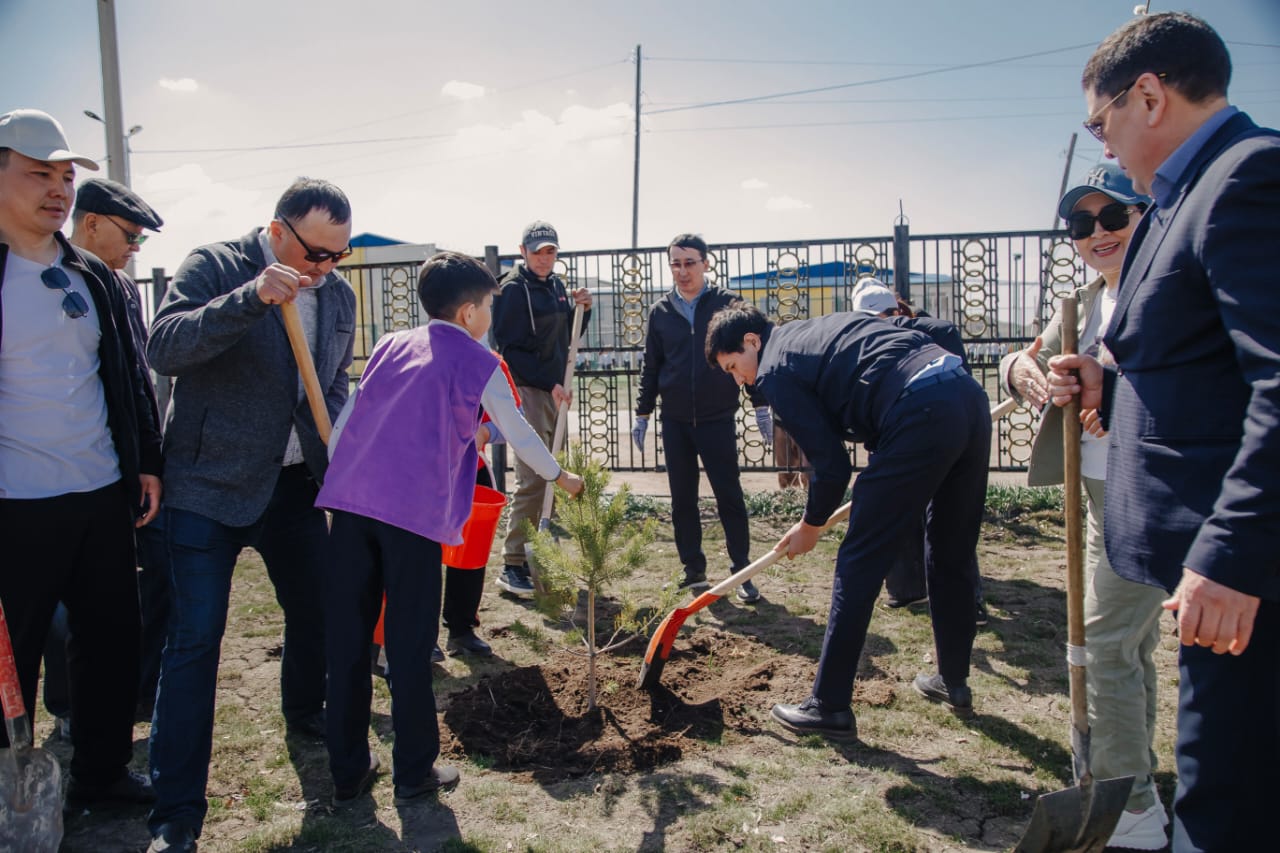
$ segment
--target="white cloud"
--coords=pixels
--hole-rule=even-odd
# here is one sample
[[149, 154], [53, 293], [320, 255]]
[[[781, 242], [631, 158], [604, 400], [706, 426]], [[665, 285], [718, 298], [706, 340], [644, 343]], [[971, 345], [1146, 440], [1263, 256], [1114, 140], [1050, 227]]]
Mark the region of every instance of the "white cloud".
[[790, 196], [778, 196], [769, 198], [765, 206], [768, 211], [787, 211], [807, 209], [811, 208], [810, 204]]
[[175, 92], [188, 93], [198, 91], [199, 85], [195, 79], [188, 77], [180, 78], [160, 78], [159, 85], [164, 89]]
[[745, 190], [760, 190], [768, 187], [767, 183], [757, 178], [749, 178], [741, 182], [741, 188]]
[[482, 98], [486, 92], [485, 87], [480, 85], [456, 80], [450, 80], [441, 89], [442, 95], [464, 101]]
[[455, 141], [460, 149], [474, 155], [488, 152], [536, 150], [558, 152], [569, 144], [587, 142], [592, 151], [609, 150], [620, 144], [624, 135], [630, 132], [630, 108], [622, 102], [596, 109], [580, 105], [572, 105], [563, 110], [558, 119], [532, 109], [522, 111], [518, 120], [508, 125], [481, 124], [462, 128], [456, 134]]
[[199, 164], [187, 164], [172, 169], [151, 173], [134, 173], [134, 189], [157, 210], [165, 220], [163, 228], [148, 240], [139, 259], [138, 269], [148, 271], [154, 266], [162, 266], [172, 273], [189, 251], [195, 247], [220, 240], [234, 239], [256, 225], [264, 224], [270, 215], [270, 202], [262, 191], [237, 188], [215, 180]]

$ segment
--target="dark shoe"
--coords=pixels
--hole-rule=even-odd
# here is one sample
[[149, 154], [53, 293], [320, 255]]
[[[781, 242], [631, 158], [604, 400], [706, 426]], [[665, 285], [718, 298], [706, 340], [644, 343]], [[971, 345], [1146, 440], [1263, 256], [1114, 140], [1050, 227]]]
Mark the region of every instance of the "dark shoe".
[[66, 795], [66, 802], [69, 809], [77, 811], [92, 805], [103, 804], [144, 805], [154, 803], [156, 798], [154, 790], [148, 777], [134, 771], [128, 770], [118, 779], [109, 785], [91, 786], [82, 784], [73, 776], [68, 785]]
[[54, 726], [53, 733], [58, 739], [68, 743], [71, 743], [71, 722], [68, 716], [57, 716], [54, 720]]
[[344, 808], [351, 805], [371, 790], [376, 781], [380, 767], [380, 761], [376, 754], [370, 753], [369, 760], [369, 766], [365, 774], [354, 786], [347, 787], [335, 785], [331, 804], [336, 808]]
[[774, 719], [790, 730], [800, 734], [823, 734], [836, 739], [857, 739], [856, 722], [851, 709], [836, 711], [827, 711], [822, 709], [820, 701], [811, 696], [798, 705], [782, 704], [774, 705], [771, 713]]
[[190, 827], [179, 823], [166, 823], [161, 825], [153, 837], [146, 853], [193, 853], [197, 850], [196, 837], [194, 830]]
[[505, 592], [520, 598], [531, 598], [534, 593], [534, 589], [527, 565], [519, 565], [507, 564], [500, 575], [495, 580], [496, 585]]
[[749, 579], [740, 585], [736, 592], [736, 596], [739, 601], [747, 604], [756, 603], [761, 599], [761, 595], [757, 587]]
[[953, 687], [947, 685], [940, 674], [929, 675], [919, 674], [913, 682], [914, 689], [925, 698], [946, 705], [958, 716], [971, 716], [973, 712], [971, 689], [964, 683]]
[[710, 584], [706, 577], [705, 572], [693, 573], [686, 570], [678, 589], [683, 592], [687, 591], [691, 592], [709, 588]]
[[433, 649], [431, 655], [431, 662], [434, 664], [441, 664], [445, 662], [446, 658], [445, 653], [437, 643]]
[[457, 656], [473, 655], [480, 657], [492, 657], [493, 651], [490, 645], [478, 637], [472, 631], [455, 636], [450, 636], [447, 643], [448, 652], [452, 655]]
[[896, 609], [929, 602], [927, 594], [923, 594], [919, 596], [904, 598], [900, 598], [890, 597], [887, 602], [888, 607]]
[[978, 627], [986, 627], [989, 623], [989, 614], [984, 601], [978, 599], [976, 606], [975, 625]]
[[318, 740], [325, 740], [327, 732], [327, 725], [325, 712], [323, 710], [296, 720], [286, 722], [287, 735], [305, 737]]
[[458, 784], [460, 776], [459, 772], [456, 768], [446, 765], [436, 765], [431, 769], [431, 774], [422, 784], [411, 786], [396, 785], [394, 789], [394, 804], [400, 806], [411, 804], [439, 790], [448, 790], [454, 788]]

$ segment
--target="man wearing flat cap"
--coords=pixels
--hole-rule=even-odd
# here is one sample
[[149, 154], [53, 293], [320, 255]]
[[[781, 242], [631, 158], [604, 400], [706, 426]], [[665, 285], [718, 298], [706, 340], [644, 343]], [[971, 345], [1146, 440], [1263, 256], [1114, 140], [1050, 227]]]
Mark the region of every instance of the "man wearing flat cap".
[[[559, 246], [558, 234], [552, 224], [538, 220], [524, 227], [519, 249], [523, 262], [502, 278], [493, 306], [492, 339], [495, 347], [508, 364], [528, 422], [550, 448], [560, 403], [571, 399], [571, 390], [563, 387], [572, 332], [570, 328], [576, 303], [588, 309], [582, 325], [585, 330], [593, 298], [586, 288], [569, 291], [564, 281], [554, 272]], [[534, 589], [524, 550], [526, 539], [522, 522], [527, 519], [536, 526], [547, 481], [517, 458], [515, 492], [512, 499], [508, 530], [503, 548], [505, 568], [495, 582], [502, 590], [519, 597], [532, 597]]]
[[67, 799], [73, 809], [107, 801], [142, 803], [154, 798], [148, 778], [129, 770], [138, 664], [139, 622], [133, 530], [154, 518], [161, 499], [160, 437], [141, 373], [123, 295], [109, 266], [68, 242], [59, 232], [71, 211], [76, 165], [96, 171], [96, 162], [70, 150], [59, 122], [40, 110], [22, 109], [0, 115], [0, 404], [0, 541], [4, 542], [6, 571], [0, 572], [0, 593], [10, 630], [24, 701], [33, 709], [41, 651], [57, 602], [66, 604], [71, 635], [67, 648], [71, 684], [72, 756]]

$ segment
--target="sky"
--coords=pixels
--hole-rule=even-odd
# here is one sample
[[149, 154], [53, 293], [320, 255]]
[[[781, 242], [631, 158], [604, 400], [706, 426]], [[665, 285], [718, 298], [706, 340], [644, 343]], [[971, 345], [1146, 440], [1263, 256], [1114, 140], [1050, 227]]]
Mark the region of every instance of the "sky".
[[[1134, 0], [901, 0], [768, 0], [595, 0], [437, 2], [433, 0], [115, 0], [125, 127], [142, 126], [130, 140], [133, 188], [160, 212], [166, 225], [143, 246], [137, 269], [174, 268], [198, 244], [235, 238], [268, 221], [280, 192], [298, 175], [326, 178], [343, 187], [353, 203], [353, 230], [480, 254], [489, 243], [513, 254], [524, 223], [544, 218], [558, 227], [563, 251], [619, 248], [631, 245], [637, 44], [641, 55], [639, 246], [662, 246], [676, 233], [694, 231], [715, 243], [889, 235], [900, 205], [914, 235], [1050, 228], [1072, 133], [1080, 134], [1069, 168], [1077, 179], [1101, 158], [1101, 145], [1082, 131], [1081, 69], [1097, 43], [1134, 14]], [[105, 159], [105, 127], [82, 112], [104, 114], [96, 0], [0, 0], [0, 110], [39, 107], [62, 121], [74, 151]], [[1229, 99], [1263, 125], [1280, 127], [1280, 0], [1152, 0], [1151, 11], [1182, 9], [1201, 15], [1224, 36], [1235, 64]]]

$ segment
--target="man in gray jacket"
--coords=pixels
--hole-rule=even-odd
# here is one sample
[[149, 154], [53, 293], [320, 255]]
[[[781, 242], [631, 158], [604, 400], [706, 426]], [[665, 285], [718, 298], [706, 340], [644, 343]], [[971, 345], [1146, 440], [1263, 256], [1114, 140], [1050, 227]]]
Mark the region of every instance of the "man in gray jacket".
[[347, 399], [355, 316], [354, 293], [333, 267], [350, 252], [350, 204], [340, 189], [325, 181], [301, 177], [282, 194], [270, 223], [237, 240], [196, 248], [177, 271], [155, 319], [147, 351], [155, 371], [176, 377], [164, 435], [166, 470], [165, 532], [172, 568], [173, 613], [163, 658], [150, 746], [150, 760], [157, 801], [149, 819], [154, 851], [193, 849], [207, 809], [205, 795], [211, 749], [217, 669], [233, 570], [241, 548], [254, 547], [262, 555], [286, 619], [281, 671], [282, 711], [290, 733], [324, 737], [325, 670], [321, 595], [327, 534], [325, 517], [313, 504], [328, 461], [300, 381], [278, 306], [293, 301], [302, 319], [331, 419]]

